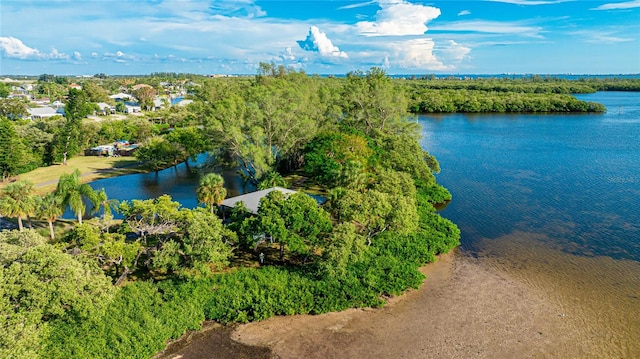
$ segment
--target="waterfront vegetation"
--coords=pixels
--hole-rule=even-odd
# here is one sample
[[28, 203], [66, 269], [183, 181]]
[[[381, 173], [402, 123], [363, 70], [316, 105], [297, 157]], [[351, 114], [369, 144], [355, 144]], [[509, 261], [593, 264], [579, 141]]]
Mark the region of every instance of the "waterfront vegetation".
[[[257, 321], [276, 315], [315, 314], [355, 307], [378, 307], [389, 297], [419, 286], [424, 278], [417, 268], [459, 245], [459, 228], [436, 212], [433, 205], [451, 200], [451, 194], [435, 181], [440, 168], [436, 159], [418, 146], [419, 129], [410, 111], [494, 111], [499, 98], [521, 99], [521, 111], [603, 111], [601, 106], [576, 100], [564, 90], [590, 92], [594, 84], [533, 78], [521, 80], [392, 80], [381, 69], [352, 73], [345, 78], [320, 78], [264, 63], [252, 79], [190, 77], [189, 95], [195, 102], [183, 108], [174, 107], [126, 119], [86, 120], [90, 104], [109, 90], [144, 82], [157, 86], [161, 80], [187, 80], [183, 77], [163, 73], [151, 78], [109, 79], [99, 75], [80, 91], [70, 91], [65, 118], [31, 121], [0, 119], [0, 164], [5, 179], [35, 168], [71, 160], [84, 148], [121, 139], [142, 144], [136, 155], [152, 172], [187, 160], [207, 151], [222, 165], [240, 168], [239, 176], [260, 188], [286, 184], [286, 177], [318, 187], [328, 200], [322, 206], [302, 192], [287, 196], [276, 190], [261, 200], [257, 215], [240, 206], [225, 214], [219, 207], [225, 192], [219, 176], [205, 175], [195, 196], [205, 207], [188, 210], [166, 195], [151, 200], [112, 201], [105, 192], [84, 187], [80, 171], [60, 173], [60, 181], [50, 194], [35, 194], [33, 183], [44, 181], [37, 177], [5, 184], [0, 195], [0, 214], [18, 220], [22, 229], [0, 233], [0, 356], [10, 358], [148, 358], [189, 329], [198, 329], [206, 318], [223, 323]], [[61, 233], [52, 227], [67, 205], [78, 215], [78, 220]], [[49, 93], [57, 93], [60, 80], [44, 76], [40, 81]], [[87, 202], [92, 204], [97, 216], [84, 222], [81, 215]], [[36, 218], [49, 224], [44, 233], [28, 229]], [[119, 211], [123, 219], [115, 220], [111, 212]], [[440, 81], [450, 88], [434, 88]], [[445, 102], [440, 109], [430, 102]], [[622, 87], [631, 85], [611, 79]]]

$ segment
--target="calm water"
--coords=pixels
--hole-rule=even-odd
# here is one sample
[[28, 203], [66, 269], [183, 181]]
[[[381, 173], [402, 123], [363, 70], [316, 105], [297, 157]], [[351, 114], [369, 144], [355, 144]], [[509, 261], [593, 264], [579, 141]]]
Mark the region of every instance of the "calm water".
[[604, 103], [608, 109], [606, 114], [544, 115], [463, 115], [421, 116], [419, 120], [423, 129], [422, 146], [439, 159], [442, 170], [437, 179], [453, 193], [453, 201], [440, 213], [458, 224], [461, 230], [462, 254], [476, 257], [480, 264], [498, 269], [538, 290], [562, 308], [562, 316], [581, 340], [574, 348], [577, 358], [640, 358], [640, 216], [640, 93], [605, 92], [578, 96], [582, 99]]
[[[136, 199], [149, 199], [156, 198], [164, 194], [169, 194], [173, 200], [179, 202], [183, 207], [192, 208], [199, 206], [196, 193], [200, 177], [204, 174], [211, 172], [221, 173], [227, 189], [227, 196], [236, 196], [247, 191], [254, 191], [256, 187], [249, 184], [244, 185], [234, 169], [227, 169], [222, 171], [213, 167], [207, 154], [200, 154], [195, 162], [191, 161], [189, 166], [183, 163], [175, 167], [168, 168], [157, 173], [153, 172], [149, 173], [129, 175], [98, 180], [90, 183], [93, 188], [97, 190], [104, 188], [109, 198], [116, 199], [120, 201]], [[62, 217], [74, 219], [75, 215], [68, 209]]]
[[605, 92], [578, 96], [586, 100], [600, 102], [607, 106], [608, 112], [604, 114], [572, 115], [461, 115], [421, 116], [420, 121], [423, 128], [422, 146], [437, 157], [443, 170], [437, 179], [453, 193], [453, 201], [441, 214], [460, 225], [463, 235], [462, 247], [472, 253], [478, 250], [476, 241], [483, 238], [496, 238], [515, 231], [535, 232], [548, 234], [553, 245], [578, 255], [602, 255], [640, 261], [640, 93]]

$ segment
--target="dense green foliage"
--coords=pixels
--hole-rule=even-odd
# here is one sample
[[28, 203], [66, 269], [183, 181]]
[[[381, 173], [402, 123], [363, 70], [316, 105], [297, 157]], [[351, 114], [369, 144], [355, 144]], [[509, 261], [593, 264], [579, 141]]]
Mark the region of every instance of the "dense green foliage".
[[30, 358], [49, 355], [43, 349], [48, 330], [48, 322], [59, 318], [72, 318], [82, 321], [96, 316], [106, 307], [116, 291], [108, 279], [96, 265], [89, 262], [85, 262], [47, 243], [45, 239], [32, 231], [1, 231], [0, 236], [0, 314], [0, 358]]
[[29, 153], [25, 144], [19, 136], [13, 121], [0, 117], [0, 178], [3, 182], [8, 177], [22, 172], [26, 169], [33, 169], [30, 165], [34, 158]]
[[605, 112], [605, 107], [597, 103], [581, 101], [571, 95], [565, 94], [505, 92], [489, 92], [465, 89], [453, 90], [448, 89], [444, 90], [422, 89], [414, 93], [414, 98], [411, 104], [411, 111], [418, 113], [444, 113], [455, 112], [478, 113], [492, 113], [517, 112], [521, 113], [550, 112]]
[[[163, 348], [167, 340], [199, 327], [205, 318], [224, 323], [264, 320], [274, 315], [315, 314], [355, 307], [383, 306], [386, 298], [420, 286], [424, 277], [418, 268], [459, 245], [460, 229], [435, 211], [434, 204], [451, 200], [451, 194], [436, 182], [439, 162], [419, 145], [420, 130], [408, 111], [497, 111], [600, 111], [599, 106], [578, 101], [568, 94], [602, 88], [589, 81], [569, 83], [544, 79], [512, 80], [392, 80], [380, 69], [348, 74], [346, 78], [321, 78], [264, 63], [255, 78], [213, 79], [162, 73], [141, 80], [98, 76], [101, 86], [86, 85], [67, 99], [71, 116], [25, 123], [1, 120], [0, 161], [6, 176], [15, 175], [31, 164], [51, 163], [88, 146], [121, 139], [143, 143], [136, 155], [154, 171], [173, 165], [209, 150], [219, 163], [237, 168], [242, 177], [263, 189], [287, 185], [286, 177], [295, 173], [294, 190], [300, 182], [318, 189], [328, 200], [320, 206], [314, 198], [302, 192], [287, 194], [275, 190], [261, 200], [256, 214], [251, 214], [241, 204], [227, 215], [215, 210], [226, 196], [221, 176], [214, 174], [204, 175], [194, 195], [206, 208], [186, 209], [166, 195], [154, 199], [113, 202], [104, 191], [89, 190], [80, 183], [78, 173], [62, 176], [58, 190], [46, 197], [32, 196], [32, 185], [19, 182], [5, 188], [0, 196], [0, 213], [19, 219], [35, 216], [52, 224], [67, 205], [78, 215], [77, 225], [56, 240], [52, 229], [50, 242], [31, 231], [0, 232], [0, 329], [0, 357], [86, 358], [148, 358]], [[189, 89], [193, 103], [185, 108], [174, 107], [135, 119], [92, 122], [80, 119], [91, 102], [107, 100], [104, 93], [143, 82], [158, 90], [161, 82], [196, 79]], [[49, 93], [56, 93], [68, 80], [44, 74], [38, 84]], [[99, 216], [82, 222], [86, 200], [92, 203]], [[120, 212], [123, 220], [114, 222], [111, 210]], [[153, 90], [137, 94], [148, 100]], [[618, 89], [632, 84], [617, 82]]]
[[409, 108], [412, 113], [449, 113], [453, 112], [490, 113], [519, 112], [523, 113], [538, 112], [602, 112], [606, 110], [602, 105], [595, 103], [580, 101], [570, 94], [592, 93], [598, 91], [640, 91], [640, 80], [631, 78], [583, 78], [576, 80], [570, 80], [553, 77], [536, 76], [520, 78], [442, 78], [428, 77], [406, 81], [406, 86], [409, 97]]

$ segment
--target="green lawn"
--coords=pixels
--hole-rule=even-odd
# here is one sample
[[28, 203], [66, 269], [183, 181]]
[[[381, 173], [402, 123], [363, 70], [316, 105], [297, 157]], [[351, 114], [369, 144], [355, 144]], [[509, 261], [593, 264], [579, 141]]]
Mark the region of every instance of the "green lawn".
[[[66, 165], [58, 164], [47, 167], [42, 167], [20, 175], [15, 179], [22, 179], [30, 181], [36, 185], [38, 193], [45, 193], [51, 191], [55, 188], [60, 175], [72, 173], [76, 168], [82, 173], [82, 182], [89, 182], [94, 180], [128, 174], [146, 172], [142, 164], [133, 157], [108, 157], [86, 156], [78, 156], [68, 160]], [[0, 188], [7, 184], [8, 183], [0, 183]]]

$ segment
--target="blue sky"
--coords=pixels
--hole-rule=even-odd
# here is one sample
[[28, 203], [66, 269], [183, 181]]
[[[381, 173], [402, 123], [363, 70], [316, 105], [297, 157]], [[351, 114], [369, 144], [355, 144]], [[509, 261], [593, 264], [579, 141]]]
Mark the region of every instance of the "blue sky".
[[0, 75], [18, 74], [35, 75], [46, 73], [59, 75], [128, 74], [147, 74], [153, 72], [170, 72], [208, 74], [255, 74], [259, 62], [272, 62], [300, 69], [312, 74], [344, 74], [353, 70], [366, 70], [373, 66], [382, 67], [390, 74], [488, 74], [511, 73], [559, 74], [563, 73], [592, 74], [640, 73], [640, 0], [578, 1], [562, 0], [410, 1], [406, 0], [300, 1], [99, 0], [1, 0], [0, 5]]

